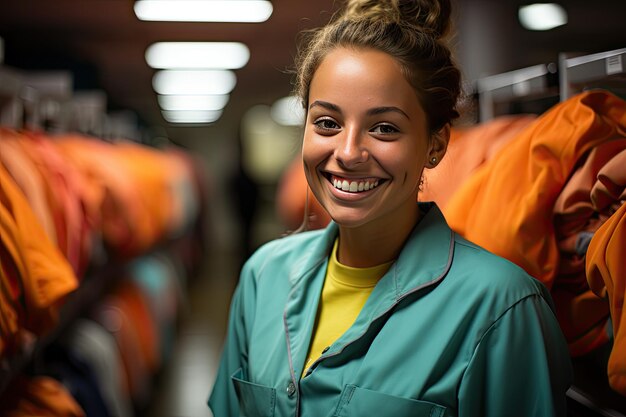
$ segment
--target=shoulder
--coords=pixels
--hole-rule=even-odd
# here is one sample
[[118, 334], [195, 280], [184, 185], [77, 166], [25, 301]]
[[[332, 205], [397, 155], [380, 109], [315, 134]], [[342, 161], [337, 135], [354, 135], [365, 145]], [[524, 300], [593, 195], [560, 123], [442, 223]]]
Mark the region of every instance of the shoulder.
[[481, 247], [455, 234], [455, 247], [454, 260], [449, 276], [466, 289], [472, 288], [472, 293], [476, 294], [480, 300], [485, 301], [491, 300], [494, 304], [499, 304], [501, 309], [507, 309], [526, 298], [535, 296], [543, 299], [551, 306], [552, 301], [547, 289], [540, 281], [534, 278], [516, 264]]

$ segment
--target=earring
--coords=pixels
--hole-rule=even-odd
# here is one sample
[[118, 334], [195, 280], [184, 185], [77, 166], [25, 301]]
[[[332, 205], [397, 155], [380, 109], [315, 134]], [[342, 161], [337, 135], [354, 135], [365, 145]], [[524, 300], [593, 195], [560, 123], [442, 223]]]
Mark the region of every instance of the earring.
[[431, 164], [435, 165], [437, 161], [437, 158], [436, 157], [432, 157], [430, 161], [431, 163]]

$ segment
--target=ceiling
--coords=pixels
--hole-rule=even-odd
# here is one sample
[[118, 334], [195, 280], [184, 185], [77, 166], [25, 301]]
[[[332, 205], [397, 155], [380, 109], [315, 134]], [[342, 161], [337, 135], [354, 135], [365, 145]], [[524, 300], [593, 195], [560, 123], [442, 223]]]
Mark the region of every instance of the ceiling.
[[[101, 89], [105, 91], [110, 109], [126, 109], [134, 111], [143, 126], [160, 126], [170, 137], [236, 134], [242, 116], [248, 108], [256, 104], [269, 104], [290, 92], [291, 75], [287, 71], [293, 63], [297, 33], [324, 23], [330, 16], [334, 0], [273, 0], [273, 14], [267, 22], [246, 24], [224, 23], [176, 23], [139, 21], [133, 13], [133, 0], [4, 0], [0, 6], [0, 37], [4, 38], [5, 66], [27, 69], [67, 69], [73, 72], [75, 89]], [[626, 0], [562, 1], [570, 14], [570, 24], [546, 34], [525, 32], [516, 21], [516, 9], [519, 1], [481, 0], [456, 0], [458, 27], [456, 47], [462, 65], [468, 78], [505, 71], [555, 58], [560, 51], [583, 50], [592, 53], [626, 46], [626, 30], [622, 19], [626, 14]], [[183, 128], [168, 124], [162, 118], [151, 82], [154, 71], [147, 66], [144, 55], [147, 46], [158, 41], [238, 41], [247, 44], [251, 52], [250, 60], [244, 68], [236, 70], [237, 84], [221, 119], [212, 126]]]
[[216, 124], [235, 124], [247, 107], [262, 103], [269, 104], [290, 92], [291, 76], [288, 72], [295, 53], [295, 36], [299, 31], [322, 24], [330, 15], [324, 12], [332, 9], [333, 0], [300, 1], [286, 0], [273, 0], [273, 15], [268, 21], [261, 23], [184, 23], [139, 21], [133, 13], [133, 0], [22, 0], [2, 2], [0, 6], [0, 33], [5, 45], [5, 64], [11, 67], [42, 70], [69, 69], [74, 73], [74, 85], [76, 89], [100, 88], [106, 92], [109, 106], [115, 109], [129, 109], [135, 111], [144, 125], [159, 125], [176, 132], [161, 116], [156, 97], [151, 85], [154, 72], [146, 63], [144, 53], [148, 46], [157, 41], [238, 41], [248, 45], [251, 52], [250, 60], [244, 68], [236, 70], [237, 84], [221, 119]]

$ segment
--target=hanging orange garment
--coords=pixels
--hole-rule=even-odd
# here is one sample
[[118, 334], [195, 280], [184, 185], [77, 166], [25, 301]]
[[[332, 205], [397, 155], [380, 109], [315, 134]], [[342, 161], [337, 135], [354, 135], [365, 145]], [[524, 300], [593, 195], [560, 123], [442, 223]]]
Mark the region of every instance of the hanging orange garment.
[[462, 128], [452, 128], [449, 143], [445, 156], [434, 169], [424, 169], [422, 190], [418, 197], [420, 201], [435, 201], [439, 207], [443, 210], [450, 199], [457, 190], [471, 175], [476, 169], [489, 160], [503, 147], [521, 131], [538, 117], [535, 115], [506, 115], [474, 126]]
[[469, 240], [517, 264], [551, 289], [556, 275], [559, 262], [559, 253], [553, 223], [553, 209], [555, 201], [579, 160], [590, 150], [605, 142], [626, 137], [626, 102], [612, 94], [605, 91], [595, 90], [582, 93], [558, 104], [529, 125], [513, 139], [490, 160], [481, 166], [454, 195], [443, 211], [451, 227]]
[[147, 297], [136, 283], [131, 280], [131, 277], [127, 277], [119, 286], [115, 292], [118, 301], [129, 320], [129, 324], [134, 328], [133, 332], [138, 335], [140, 351], [144, 362], [150, 375], [156, 372], [161, 365], [160, 360], [160, 347], [158, 342], [160, 338], [157, 325], [152, 319], [149, 308]]
[[20, 146], [19, 141], [24, 138], [22, 134], [9, 129], [0, 127], [0, 162], [10, 174], [28, 201], [31, 208], [50, 240], [55, 244], [57, 239], [53, 217], [46, 195], [45, 184], [45, 178], [42, 178], [33, 162]]
[[602, 213], [611, 210], [610, 207], [626, 200], [626, 151], [621, 151], [602, 167], [597, 175], [597, 179], [591, 191], [591, 200], [595, 210]]
[[[558, 319], [568, 343], [572, 356], [584, 355], [607, 342], [609, 338], [605, 327], [609, 317], [609, 308], [605, 299], [597, 297], [589, 288], [586, 277], [585, 266], [585, 247], [581, 243], [587, 241], [606, 219], [612, 214], [609, 207], [596, 208], [591, 199], [592, 189], [602, 169], [609, 164], [614, 164], [622, 152], [626, 158], [626, 139], [618, 139], [605, 142], [593, 148], [567, 181], [555, 203], [553, 211], [555, 232], [560, 257], [552, 293], [556, 308]], [[626, 170], [626, 159], [624, 162], [623, 169]]]
[[19, 283], [22, 287], [20, 301], [23, 305], [25, 317], [20, 319], [25, 328], [39, 335], [43, 334], [56, 324], [58, 316], [58, 309], [66, 295], [77, 288], [78, 281], [70, 265], [58, 249], [49, 239], [31, 209], [29, 203], [4, 167], [0, 165], [0, 241], [7, 255], [11, 258], [19, 276]]
[[134, 325], [125, 310], [125, 304], [116, 293], [111, 293], [94, 308], [93, 319], [113, 335], [118, 347], [121, 360], [120, 371], [123, 376], [123, 392], [136, 404], [146, 404], [151, 388], [151, 375], [141, 348], [141, 340]]
[[607, 163], [600, 171], [591, 192], [591, 198], [594, 207], [597, 211], [612, 214], [595, 233], [589, 245], [586, 261], [587, 280], [592, 291], [600, 297], [607, 298], [612, 318], [613, 345], [608, 364], [608, 371], [609, 383], [613, 389], [626, 396], [626, 317], [626, 311], [623, 306], [626, 293], [626, 151], [622, 151]]
[[24, 376], [20, 376], [17, 380], [12, 382], [8, 390], [0, 400], [0, 415], [7, 417], [85, 417], [85, 412], [62, 384], [53, 378], [45, 376], [28, 377]]
[[170, 177], [170, 169], [174, 169], [173, 163], [164, 152], [126, 141], [114, 144], [115, 157], [120, 166], [129, 174], [136, 186], [134, 191], [140, 215], [133, 224], [134, 239], [129, 242], [121, 242], [120, 249], [127, 255], [134, 255], [145, 251], [165, 238], [169, 233], [172, 220], [172, 215], [174, 203], [174, 192]]
[[626, 396], [626, 327], [626, 309], [624, 309], [624, 299], [626, 295], [626, 203], [623, 203], [619, 209], [596, 231], [588, 247], [586, 263], [587, 279], [593, 292], [600, 297], [608, 298], [612, 321], [613, 335], [613, 345], [608, 362], [608, 378], [610, 386], [622, 395]]
[[77, 277], [82, 278], [88, 264], [91, 250], [91, 231], [94, 227], [93, 218], [88, 211], [88, 203], [85, 199], [85, 195], [89, 193], [86, 184], [77, 169], [57, 148], [52, 140], [41, 132], [25, 132], [19, 143], [38, 169], [41, 176], [45, 178], [46, 194], [53, 217], [55, 225], [57, 240], [57, 245], [73, 267]]
[[13, 357], [21, 352], [20, 340], [19, 335], [23, 328], [20, 320], [24, 318], [24, 309], [20, 301], [23, 294], [19, 276], [16, 265], [6, 249], [4, 243], [0, 240], [0, 358], [9, 357]]
[[58, 148], [79, 170], [92, 191], [88, 199], [91, 208], [99, 218], [100, 231], [105, 242], [114, 252], [125, 245], [134, 245], [144, 223], [141, 204], [136, 194], [139, 187], [133, 176], [118, 159], [115, 145], [100, 140], [79, 135], [64, 135], [55, 138], [55, 144]]

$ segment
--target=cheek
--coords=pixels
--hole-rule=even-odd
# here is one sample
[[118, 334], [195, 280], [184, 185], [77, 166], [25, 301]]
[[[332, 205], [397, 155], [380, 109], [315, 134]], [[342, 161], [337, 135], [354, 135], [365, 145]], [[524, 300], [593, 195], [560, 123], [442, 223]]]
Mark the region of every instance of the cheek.
[[305, 135], [303, 142], [302, 151], [302, 157], [304, 168], [304, 172], [309, 183], [311, 186], [311, 181], [315, 170], [320, 160], [319, 153], [319, 147], [315, 146], [311, 139]]
[[310, 135], [305, 132], [303, 143], [303, 147], [302, 154], [304, 162], [310, 166], [308, 167], [314, 170], [318, 163], [319, 163], [327, 157], [329, 152], [333, 151], [328, 149], [328, 141], [324, 141], [315, 135]]

